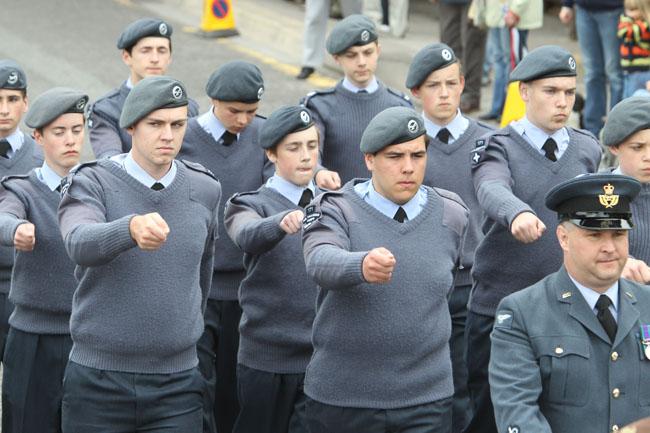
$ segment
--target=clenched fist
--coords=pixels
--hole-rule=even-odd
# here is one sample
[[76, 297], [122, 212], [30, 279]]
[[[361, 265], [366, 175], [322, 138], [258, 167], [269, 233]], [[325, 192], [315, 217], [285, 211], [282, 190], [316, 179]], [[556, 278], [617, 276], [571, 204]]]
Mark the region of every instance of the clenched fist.
[[156, 212], [147, 214], [135, 216], [131, 220], [129, 226], [131, 236], [137, 244], [140, 249], [150, 251], [159, 249], [166, 240], [170, 231], [169, 227], [163, 218]]
[[302, 221], [304, 217], [304, 212], [300, 210], [296, 210], [286, 214], [279, 224], [280, 228], [287, 234], [294, 234], [300, 231], [302, 226]]
[[539, 239], [546, 229], [545, 224], [536, 216], [530, 212], [523, 212], [514, 219], [511, 225], [511, 233], [516, 239], [523, 243], [531, 243]]
[[21, 223], [17, 228], [14, 235], [14, 246], [16, 250], [28, 252], [34, 250], [35, 240], [35, 226], [31, 223]]
[[362, 270], [364, 279], [370, 283], [385, 283], [390, 281], [392, 277], [392, 273], [394, 269], [396, 262], [395, 258], [391, 252], [385, 248], [380, 247], [371, 250], [365, 257], [362, 264]]

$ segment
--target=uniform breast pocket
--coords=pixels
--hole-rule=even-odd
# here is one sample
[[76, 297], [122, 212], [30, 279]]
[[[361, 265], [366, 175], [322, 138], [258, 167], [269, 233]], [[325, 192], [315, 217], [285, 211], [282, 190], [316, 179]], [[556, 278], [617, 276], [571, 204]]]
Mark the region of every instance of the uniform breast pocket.
[[534, 340], [543, 383], [543, 392], [542, 397], [545, 402], [573, 406], [583, 406], [587, 403], [590, 391], [590, 349], [588, 340], [581, 337], [559, 336], [561, 337], [539, 337]]

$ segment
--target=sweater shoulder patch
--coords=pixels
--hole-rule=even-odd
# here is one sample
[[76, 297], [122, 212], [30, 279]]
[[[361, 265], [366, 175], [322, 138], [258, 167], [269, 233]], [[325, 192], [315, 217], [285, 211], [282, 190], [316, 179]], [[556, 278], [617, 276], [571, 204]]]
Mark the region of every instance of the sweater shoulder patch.
[[69, 172], [67, 176], [62, 179], [61, 184], [61, 197], [65, 194], [69, 188], [73, 180], [73, 177], [83, 169], [87, 167], [92, 167], [98, 165], [98, 160], [88, 161], [89, 162], [80, 163], [73, 167]]
[[310, 205], [305, 208], [305, 216], [303, 219], [303, 229], [308, 229], [311, 225], [322, 217], [322, 213], [321, 208], [323, 200], [331, 197], [343, 195], [340, 191], [324, 191], [324, 192], [316, 196]]
[[193, 171], [205, 174], [218, 181], [217, 177], [208, 169], [206, 168], [202, 165], [198, 163], [182, 159], [181, 162], [188, 168]]
[[311, 99], [316, 98], [319, 96], [331, 94], [333, 94], [337, 88], [333, 87], [332, 88], [317, 90], [309, 92], [305, 97], [301, 99], [300, 104], [306, 107], [310, 106], [308, 105], [311, 100]]

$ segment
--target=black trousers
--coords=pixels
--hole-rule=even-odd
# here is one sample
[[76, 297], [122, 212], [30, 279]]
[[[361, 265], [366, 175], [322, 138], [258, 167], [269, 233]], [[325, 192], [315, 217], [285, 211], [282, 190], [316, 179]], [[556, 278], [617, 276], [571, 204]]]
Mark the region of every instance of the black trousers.
[[7, 294], [0, 293], [0, 359], [4, 359], [4, 352], [6, 344], [6, 340], [9, 329], [8, 319], [13, 311], [13, 304], [9, 300]]
[[304, 374], [277, 374], [254, 369], [238, 364], [237, 371], [240, 411], [234, 427], [233, 433], [309, 433], [306, 422], [305, 406], [306, 398], [303, 391]]
[[69, 335], [44, 335], [24, 332], [10, 327], [7, 339], [3, 371], [2, 408], [2, 433], [61, 433], [61, 406], [63, 378], [68, 358], [72, 345], [72, 341]]
[[468, 374], [468, 388], [473, 411], [473, 415], [470, 422], [463, 433], [497, 433], [493, 407], [490, 395], [490, 390], [488, 376], [488, 369], [491, 345], [490, 336], [494, 322], [494, 317], [482, 315], [469, 311], [466, 324], [466, 355]]
[[449, 433], [451, 424], [451, 398], [441, 400], [426, 404], [398, 409], [375, 409], [355, 408], [332, 406], [307, 398], [306, 408], [308, 425], [311, 433], [391, 433], [395, 432], [404, 433]]
[[471, 417], [471, 411], [469, 395], [467, 384], [468, 377], [465, 356], [465, 331], [467, 315], [467, 306], [469, 295], [471, 291], [471, 285], [456, 286], [451, 294], [449, 301], [449, 307], [452, 323], [452, 333], [450, 341], [450, 347], [454, 387], [454, 394], [452, 408], [452, 424], [451, 433], [460, 433], [468, 423]]
[[63, 388], [62, 415], [62, 433], [87, 433], [91, 432], [112, 433], [132, 433], [136, 432], [159, 433], [200, 433], [202, 429], [203, 401], [206, 383], [197, 368], [177, 373], [167, 374], [139, 374], [100, 370], [83, 366], [70, 361], [66, 369]]
[[222, 301], [209, 299], [204, 317], [205, 330], [197, 345], [199, 360], [199, 368], [207, 383], [208, 389], [205, 402], [204, 425], [204, 433], [231, 433], [240, 409], [237, 394], [237, 356], [239, 344], [239, 323], [242, 311], [237, 301]]

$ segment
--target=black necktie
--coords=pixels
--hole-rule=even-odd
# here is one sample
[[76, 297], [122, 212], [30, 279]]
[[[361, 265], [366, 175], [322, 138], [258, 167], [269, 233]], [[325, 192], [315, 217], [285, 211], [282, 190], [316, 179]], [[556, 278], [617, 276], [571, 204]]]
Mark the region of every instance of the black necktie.
[[393, 218], [395, 220], [401, 223], [402, 223], [407, 219], [407, 215], [403, 208], [400, 206], [396, 212]]
[[304, 208], [310, 203], [313, 198], [313, 192], [308, 188], [306, 188], [303, 192], [299, 201], [298, 206]]
[[11, 148], [11, 146], [9, 142], [5, 139], [1, 140], [0, 141], [0, 156], [6, 158], [8, 158], [8, 152]]
[[549, 137], [545, 142], [542, 148], [544, 150], [546, 158], [554, 162], [558, 161], [557, 160], [555, 153], [557, 149], [557, 144], [554, 139]]
[[603, 327], [613, 343], [614, 341], [617, 329], [617, 324], [610, 310], [609, 311], [609, 306], [612, 305], [611, 299], [605, 295], [601, 295], [598, 300], [596, 304], [597, 313], [597, 317], [599, 321]]
[[229, 146], [234, 142], [237, 140], [237, 135], [230, 132], [226, 130], [222, 135], [221, 137], [221, 141], [224, 146]]
[[158, 182], [155, 182], [151, 187], [152, 190], [157, 191], [164, 189], [165, 187], [162, 183]]
[[450, 136], [450, 132], [447, 128], [443, 128], [438, 131], [438, 132], [436, 136], [437, 139], [446, 144], [448, 144]]
[[62, 186], [60, 185], [56, 187], [55, 190], [56, 192], [60, 193], [61, 191]]
[[362, 90], [358, 90], [357, 93], [364, 94], [368, 94], [368, 91], [364, 89], [360, 89]]

